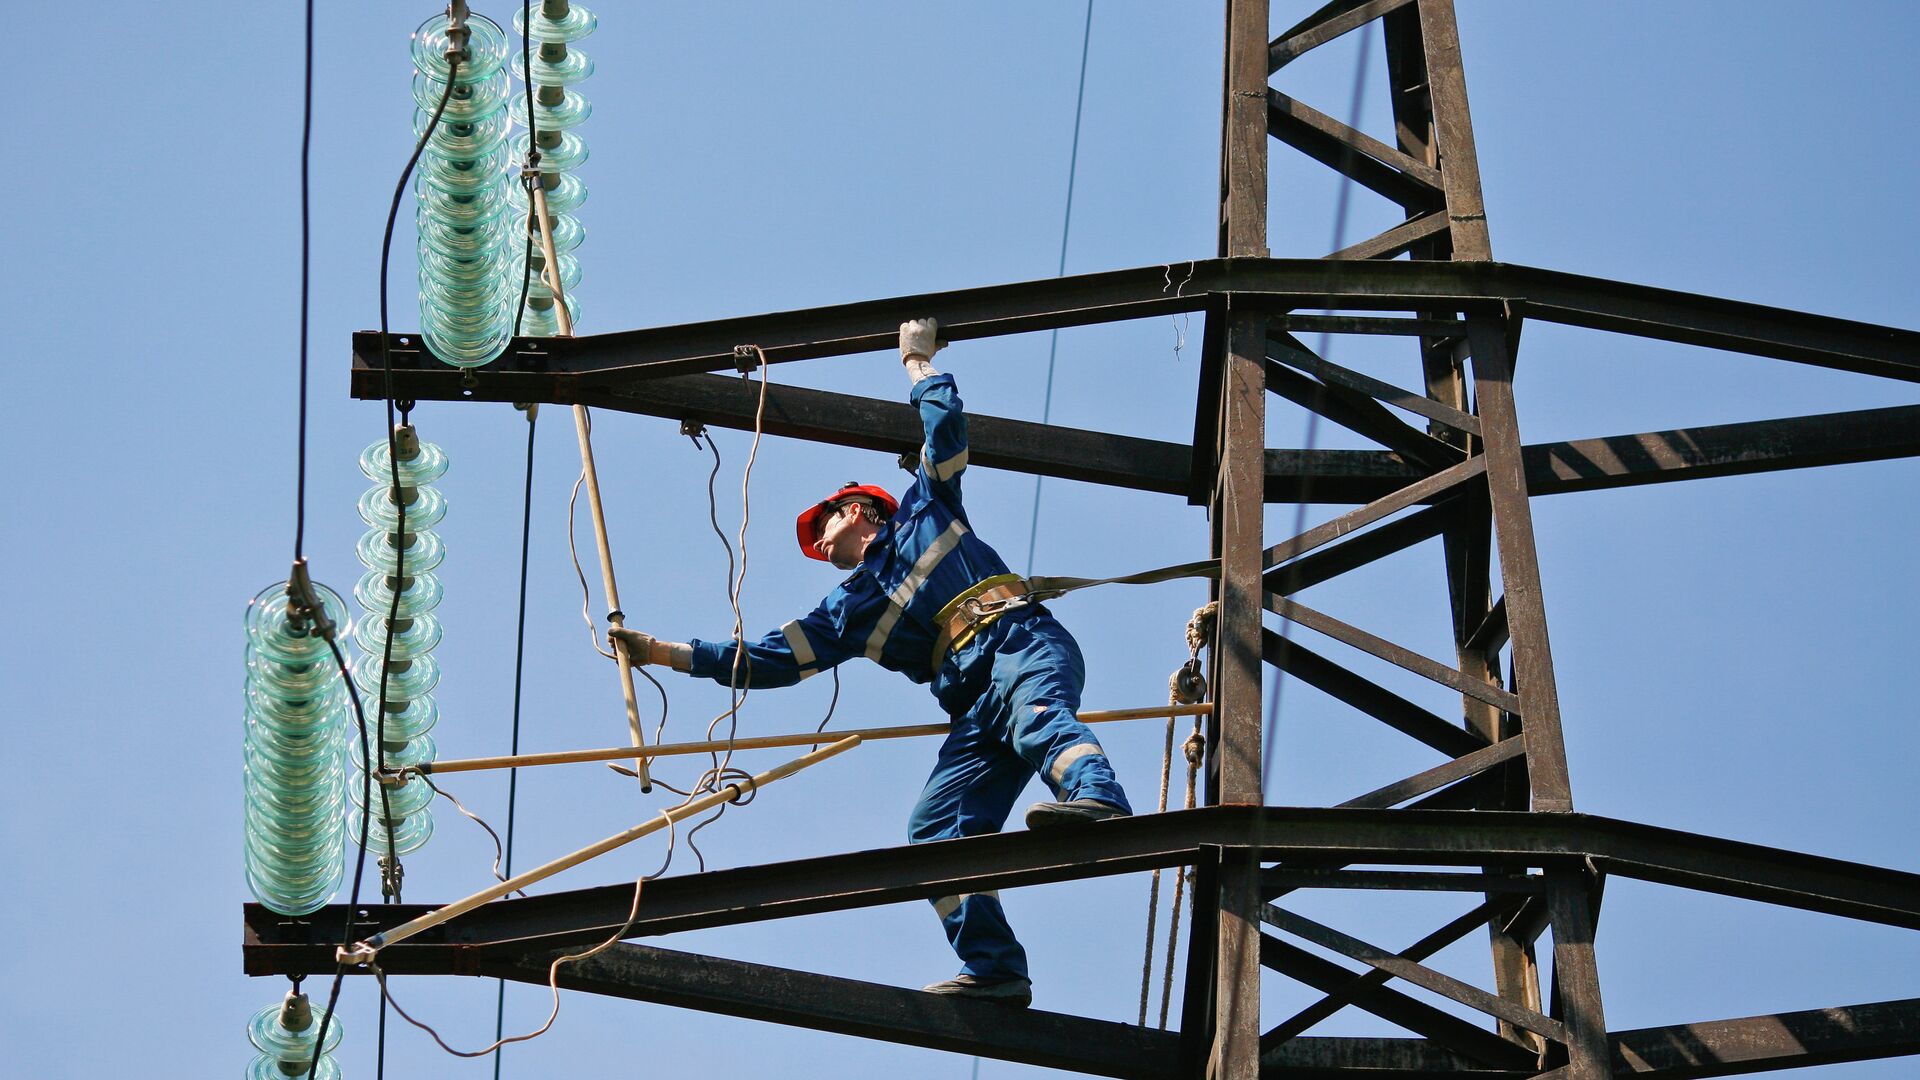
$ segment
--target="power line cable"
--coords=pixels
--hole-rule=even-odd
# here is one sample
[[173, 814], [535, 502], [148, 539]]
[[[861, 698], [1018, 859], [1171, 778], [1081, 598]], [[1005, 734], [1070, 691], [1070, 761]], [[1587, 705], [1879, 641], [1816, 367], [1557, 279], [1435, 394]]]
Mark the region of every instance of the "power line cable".
[[[530, 406], [527, 412], [528, 426], [519, 584], [510, 754], [519, 755], [526, 619], [526, 606], [530, 543], [531, 499], [533, 487], [535, 438], [537, 410]], [[509, 790], [502, 858], [504, 876], [510, 877], [517, 797], [517, 768], [508, 770]], [[506, 979], [499, 980], [496, 1010], [496, 1041], [504, 1037], [504, 1000]], [[494, 1054], [494, 1079], [498, 1080], [501, 1068], [501, 1052], [505, 1047], [499, 1047]]]
[[[523, 0], [521, 26], [523, 83], [528, 130], [528, 146], [525, 171], [522, 181], [527, 195], [528, 215], [523, 225], [525, 236], [519, 297], [515, 308], [513, 337], [519, 338], [531, 284], [536, 205], [530, 184], [542, 182], [536, 171], [540, 159], [531, 62], [531, 0]], [[530, 541], [530, 514], [534, 460], [534, 441], [537, 405], [527, 407], [528, 435], [519, 590], [511, 742], [511, 752], [518, 755], [524, 662], [526, 595]], [[517, 795], [517, 768], [509, 770], [508, 813], [502, 859], [505, 874], [511, 877], [511, 859]], [[498, 981], [496, 1008], [496, 1047], [493, 1055], [493, 1079], [500, 1080], [503, 1053], [505, 980]]]
[[[1077, 166], [1077, 156], [1083, 111], [1093, 0], [1087, 1], [1083, 31], [1083, 39], [1070, 158], [1069, 173], [1056, 277], [1064, 276]], [[1030, 517], [1029, 549], [1026, 564], [1026, 574], [1031, 577], [1036, 546], [1043, 477], [1037, 475], [1035, 479], [1033, 505]], [[1045, 424], [1050, 419], [1051, 399], [1054, 380], [1059, 332], [1056, 328], [1050, 335], [1049, 357], [1041, 423]]]
[[[523, 262], [518, 303], [515, 310], [513, 338], [519, 337], [530, 288], [531, 266], [534, 251], [535, 215], [536, 209], [530, 184], [543, 182], [536, 171], [541, 158], [538, 149], [538, 134], [532, 78], [530, 36], [532, 27], [531, 0], [523, 0], [521, 27], [525, 98], [528, 132], [528, 147], [522, 181], [527, 195], [528, 215], [523, 225], [525, 231]], [[498, 1059], [496, 1055], [496, 1080], [498, 1076]]]
[[[301, 143], [300, 221], [301, 225], [296, 468], [296, 504], [294, 550], [295, 580], [303, 580], [307, 457], [309, 343], [311, 275], [311, 143], [313, 106], [314, 2], [306, 0], [303, 17], [303, 113]], [[349, 665], [330, 629], [322, 632], [339, 675], [347, 690], [363, 755], [369, 750], [368, 726], [362, 702], [349, 674]], [[306, 1074], [313, 1078], [325, 1046], [326, 1029], [337, 1001], [345, 968], [338, 963], [315, 1043], [315, 1053]], [[365, 827], [363, 820], [361, 857], [357, 859], [351, 889], [356, 899], [363, 883]], [[343, 940], [351, 938], [353, 913], [350, 905], [347, 925], [342, 932]], [[312, 611], [315, 599], [310, 593], [297, 599]], [[371, 794], [363, 787], [363, 797]]]
[[311, 138], [313, 105], [314, 7], [312, 0], [306, 0], [304, 21], [303, 115], [300, 160], [300, 233], [301, 237], [298, 358], [298, 397], [296, 502], [294, 556], [296, 563], [303, 558], [306, 491], [310, 289]]
[[[449, 52], [446, 86], [427, 127], [421, 134], [395, 188], [383, 236], [379, 277], [379, 309], [391, 484], [396, 497], [400, 488], [389, 334], [388, 274], [392, 234], [407, 182], [438, 125], [450, 99], [462, 56], [457, 52]], [[342, 935], [342, 946], [353, 942], [352, 919], [359, 905], [371, 819], [373, 758], [368, 743], [364, 711], [337, 644], [329, 643], [353, 701], [360, 727], [364, 761], [358, 855], [348, 907], [348, 924]], [[338, 962], [320, 1028], [316, 1033], [314, 1056], [307, 1069], [308, 1080], [314, 1079], [325, 1042], [325, 1034], [344, 979], [345, 965]], [[384, 743], [386, 685], [393, 643], [392, 622], [397, 619], [400, 590], [395, 587], [383, 657], [377, 742]], [[396, 498], [396, 531], [405, 534], [405, 501]], [[396, 546], [395, 578], [401, 577], [404, 565], [404, 549]], [[393, 852], [391, 817], [383, 808], [383, 817], [388, 818], [389, 852]], [[384, 804], [387, 790], [381, 791]]]

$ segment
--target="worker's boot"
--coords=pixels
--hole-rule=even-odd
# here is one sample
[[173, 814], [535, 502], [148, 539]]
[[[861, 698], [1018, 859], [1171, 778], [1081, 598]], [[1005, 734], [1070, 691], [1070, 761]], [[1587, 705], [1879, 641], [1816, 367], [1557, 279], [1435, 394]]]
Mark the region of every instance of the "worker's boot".
[[936, 994], [969, 997], [1017, 1007], [1028, 1007], [1032, 999], [1030, 979], [1016, 976], [994, 979], [962, 973], [954, 978], [923, 987], [924, 992]]
[[1026, 811], [1025, 822], [1029, 829], [1043, 829], [1068, 825], [1088, 823], [1119, 817], [1130, 816], [1129, 811], [1102, 801], [1082, 798], [1064, 802], [1037, 802]]

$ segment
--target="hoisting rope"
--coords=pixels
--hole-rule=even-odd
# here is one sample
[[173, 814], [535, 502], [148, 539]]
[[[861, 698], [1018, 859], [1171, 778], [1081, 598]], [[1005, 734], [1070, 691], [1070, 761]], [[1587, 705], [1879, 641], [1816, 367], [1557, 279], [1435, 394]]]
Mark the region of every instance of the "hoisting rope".
[[[1176, 715], [1189, 712], [1195, 717], [1193, 730], [1182, 746], [1187, 765], [1184, 809], [1195, 808], [1197, 774], [1204, 757], [1205, 742], [1201, 729], [1202, 710], [1194, 708], [1203, 702], [1207, 688], [1198, 654], [1211, 642], [1217, 620], [1218, 602], [1214, 600], [1195, 611], [1186, 628], [1186, 640], [1191, 658], [1171, 675], [1157, 813], [1166, 812], [1170, 783]], [[1167, 1024], [1181, 908], [1186, 878], [1184, 868], [1176, 868], [1176, 881], [1168, 932], [1167, 951], [1159, 1024], [1163, 1031]], [[1161, 870], [1152, 870], [1139, 1008], [1139, 1024], [1144, 1028], [1149, 1004]]]

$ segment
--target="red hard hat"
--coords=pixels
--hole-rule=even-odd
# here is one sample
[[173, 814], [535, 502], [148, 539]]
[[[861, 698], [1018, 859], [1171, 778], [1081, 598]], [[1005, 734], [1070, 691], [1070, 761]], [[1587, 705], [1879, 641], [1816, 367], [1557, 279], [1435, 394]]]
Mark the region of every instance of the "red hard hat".
[[842, 501], [853, 496], [865, 496], [880, 504], [887, 516], [891, 517], [898, 509], [897, 500], [881, 487], [848, 482], [830, 496], [802, 511], [796, 521], [797, 539], [803, 554], [812, 559], [828, 561], [812, 547], [816, 537], [816, 524], [821, 517], [834, 511]]

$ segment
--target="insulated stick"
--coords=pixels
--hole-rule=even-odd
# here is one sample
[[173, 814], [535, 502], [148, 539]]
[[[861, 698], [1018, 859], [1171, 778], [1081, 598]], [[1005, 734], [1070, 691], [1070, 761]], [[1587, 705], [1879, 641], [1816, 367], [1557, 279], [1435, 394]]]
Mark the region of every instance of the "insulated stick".
[[[624, 627], [624, 617], [618, 592], [590, 435], [588, 414], [585, 406], [576, 404], [572, 409], [580, 451], [601, 569], [610, 627]], [[531, 187], [531, 204], [538, 226], [545, 265], [542, 272], [553, 296], [560, 337], [572, 337], [571, 317], [565, 301], [544, 186], [536, 182]], [[632, 746], [638, 748], [645, 744], [638, 712], [636, 690], [626, 645], [617, 638], [613, 642]], [[636, 756], [633, 765], [643, 793], [650, 793], [652, 786], [646, 758]]]
[[659, 815], [612, 836], [416, 918], [400, 926], [338, 950], [337, 961], [348, 964], [369, 963], [380, 950], [504, 896], [677, 822], [788, 776], [860, 744], [860, 736], [852, 735], [755, 776], [743, 787], [735, 782], [690, 802], [662, 811]]
[[[852, 736], [868, 741], [946, 734], [952, 729], [949, 723], [860, 729], [840, 732], [812, 732], [711, 741], [656, 745], [648, 751], [648, 758], [738, 750], [814, 745]], [[425, 763], [403, 771], [438, 774], [530, 766], [615, 760], [632, 754], [631, 746], [611, 748], [448, 760]], [[1083, 712], [1077, 717], [1088, 724], [1137, 719], [1210, 714], [1212, 704], [1198, 704]]]

